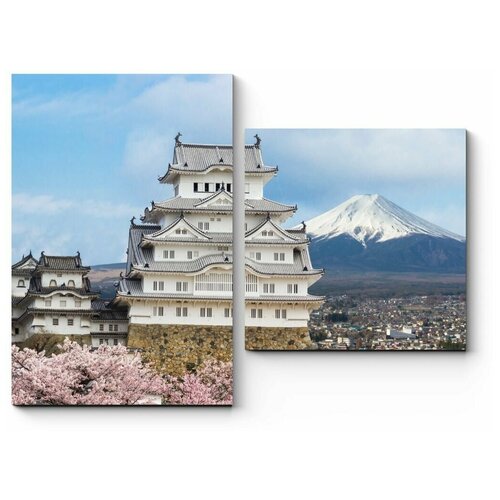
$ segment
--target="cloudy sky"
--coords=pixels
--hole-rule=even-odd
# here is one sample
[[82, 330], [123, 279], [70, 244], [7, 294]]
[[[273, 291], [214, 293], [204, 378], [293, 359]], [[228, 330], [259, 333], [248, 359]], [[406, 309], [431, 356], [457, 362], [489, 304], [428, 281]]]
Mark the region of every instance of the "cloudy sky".
[[159, 185], [157, 176], [164, 174], [172, 156], [175, 134], [181, 130], [185, 142], [198, 142], [230, 144], [232, 137], [232, 77], [224, 75], [64, 75], [15, 75], [12, 80], [13, 96], [13, 169], [12, 184], [13, 206], [13, 262], [31, 249], [36, 256], [43, 250], [48, 254], [74, 254], [79, 249], [86, 264], [110, 263], [124, 260], [130, 217], [140, 215], [151, 200], [160, 201], [172, 196], [170, 186]]
[[366, 129], [307, 129], [247, 129], [245, 142], [252, 143], [257, 132], [263, 141], [261, 145], [265, 164], [279, 166], [278, 176], [266, 185], [265, 195], [269, 198], [298, 205], [299, 209], [291, 223], [307, 220], [332, 208], [356, 194], [380, 194], [404, 208], [429, 221], [461, 235], [465, 235], [466, 207], [466, 156], [465, 131], [456, 129]]

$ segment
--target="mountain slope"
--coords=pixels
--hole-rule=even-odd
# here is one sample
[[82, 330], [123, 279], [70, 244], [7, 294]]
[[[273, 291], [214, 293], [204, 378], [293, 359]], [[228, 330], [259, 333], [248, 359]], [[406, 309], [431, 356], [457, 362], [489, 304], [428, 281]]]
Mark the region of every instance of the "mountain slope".
[[324, 237], [331, 238], [344, 234], [348, 235], [363, 244], [370, 240], [378, 242], [404, 237], [410, 234], [422, 234], [437, 237], [449, 238], [459, 241], [466, 241], [462, 237], [437, 226], [407, 211], [378, 194], [354, 196], [338, 206], [312, 219], [307, 222], [307, 231], [313, 238]]
[[306, 222], [306, 230], [312, 240], [310, 250], [314, 265], [327, 268], [384, 271], [411, 271], [461, 273], [465, 272], [466, 250], [465, 238], [432, 224], [400, 207], [380, 195], [357, 195], [338, 206]]

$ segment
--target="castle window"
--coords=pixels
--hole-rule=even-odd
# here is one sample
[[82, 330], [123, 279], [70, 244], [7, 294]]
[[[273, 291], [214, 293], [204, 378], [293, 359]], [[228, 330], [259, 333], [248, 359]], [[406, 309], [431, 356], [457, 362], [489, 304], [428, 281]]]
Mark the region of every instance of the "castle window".
[[198, 188], [199, 184], [200, 183], [195, 182], [194, 184], [193, 182], [193, 189], [196, 194], [199, 190]]
[[111, 324], [108, 325], [108, 329], [111, 333], [113, 330], [113, 325]]
[[74, 280], [70, 280], [69, 279], [68, 284], [67, 286], [71, 287], [75, 287], [75, 282]]
[[44, 302], [45, 306], [47, 307], [51, 307], [52, 303], [52, 300], [50, 299], [46, 299]]
[[255, 257], [256, 260], [260, 261], [262, 258], [261, 252], [256, 252]]
[[187, 317], [188, 315], [188, 308], [186, 307], [177, 307], [176, 310], [176, 316], [179, 317], [184, 316], [182, 317]]
[[246, 292], [257, 292], [258, 290], [258, 284], [256, 275], [246, 274], [245, 279], [246, 288]]
[[153, 281], [153, 291], [163, 291], [164, 289], [164, 282], [162, 281]]
[[62, 273], [58, 273], [57, 276], [58, 277], [62, 277]]
[[269, 283], [264, 283], [263, 286], [263, 293], [275, 293], [275, 284]]
[[25, 287], [25, 281], [21, 279], [18, 281], [18, 285], [16, 286], [21, 287]]
[[113, 343], [116, 347], [118, 344], [118, 339], [114, 339], [113, 342]]
[[287, 287], [287, 293], [292, 294], [290, 293], [298, 294], [298, 284], [288, 284]]
[[[157, 306], [153, 307], [153, 316], [163, 316], [164, 314], [164, 308], [163, 306], [155, 307]], [[116, 327], [115, 331], [118, 331], [117, 328], [118, 325], [115, 325]]]
[[18, 335], [19, 333], [19, 328], [15, 328], [15, 335]]
[[52, 324], [55, 325], [59, 325], [59, 319], [57, 318], [53, 318], [52, 320]]
[[117, 332], [118, 332], [118, 324], [115, 324], [114, 327], [114, 331]]
[[230, 192], [232, 191], [232, 185], [231, 183], [227, 183], [226, 188], [227, 186], [227, 191]]
[[104, 324], [99, 324], [99, 331], [104, 331]]
[[176, 282], [176, 291], [179, 292], [187, 292], [188, 290], [188, 282]]
[[259, 318], [259, 319], [263, 317], [263, 310], [261, 309], [251, 309], [250, 313], [252, 319], [253, 318]]
[[100, 338], [99, 340], [99, 344], [102, 345], [104, 344], [104, 339]]
[[74, 319], [72, 318], [68, 318], [67, 322], [68, 326], [73, 326], [74, 324]]
[[217, 249], [219, 251], [228, 251], [229, 249], [229, 247], [227, 246], [218, 246]]
[[287, 317], [287, 313], [286, 309], [280, 310], [281, 309], [276, 309], [275, 312], [275, 318], [278, 319], [283, 318], [281, 319], [286, 319]]
[[200, 317], [212, 317], [212, 308], [200, 308]]
[[174, 259], [175, 257], [175, 251], [173, 250], [163, 250], [163, 258], [166, 259]]
[[285, 259], [285, 253], [274, 253], [274, 261], [284, 261]]
[[81, 306], [81, 300], [79, 299], [75, 299], [75, 308], [80, 308]]
[[179, 193], [179, 186], [177, 185], [175, 185], [174, 190], [174, 196], [177, 197]]
[[229, 318], [229, 317], [233, 317], [233, 309], [231, 308], [225, 308], [224, 311], [224, 317]]
[[54, 279], [50, 280], [49, 286], [57, 286], [56, 280], [52, 280]]
[[266, 237], [268, 234], [267, 230], [262, 231], [262, 236]]

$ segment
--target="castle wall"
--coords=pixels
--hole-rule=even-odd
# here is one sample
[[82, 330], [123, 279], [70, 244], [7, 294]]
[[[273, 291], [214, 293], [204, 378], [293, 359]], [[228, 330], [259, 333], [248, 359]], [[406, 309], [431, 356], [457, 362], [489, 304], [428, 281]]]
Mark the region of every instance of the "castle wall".
[[309, 336], [307, 327], [288, 328], [272, 327], [257, 327], [247, 326], [245, 329], [245, 348], [248, 350], [304, 350], [313, 349], [314, 345]]
[[160, 372], [178, 376], [193, 371], [209, 359], [214, 359], [225, 362], [232, 362], [232, 326], [192, 325], [168, 325], [152, 324], [148, 325], [130, 324], [127, 346], [133, 349], [140, 349], [144, 360], [151, 363], [155, 369]]

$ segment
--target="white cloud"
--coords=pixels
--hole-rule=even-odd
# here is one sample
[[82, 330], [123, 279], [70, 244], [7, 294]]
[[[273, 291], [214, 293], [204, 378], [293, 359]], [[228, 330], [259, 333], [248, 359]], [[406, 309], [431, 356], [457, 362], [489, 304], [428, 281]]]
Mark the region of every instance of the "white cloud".
[[[285, 130], [275, 135], [270, 131], [269, 151], [287, 151], [279, 162], [285, 162], [289, 159], [294, 158], [294, 165], [310, 168], [309, 172], [318, 177], [328, 176], [333, 179], [366, 176], [373, 179], [401, 181], [446, 179], [463, 181], [465, 173], [465, 132], [460, 130], [383, 130]], [[259, 132], [265, 142], [266, 130]], [[275, 149], [273, 141], [279, 142]]]
[[25, 193], [18, 193], [13, 195], [12, 202], [13, 210], [28, 214], [45, 214], [49, 215], [54, 214], [58, 214], [63, 210], [70, 208], [75, 204], [71, 200], [57, 199], [50, 195], [32, 195]]
[[73, 212], [98, 218], [116, 218], [129, 217], [138, 212], [137, 208], [127, 204], [119, 203], [115, 203], [105, 200], [95, 200], [86, 198], [78, 200], [62, 199], [58, 199], [50, 195], [31, 195], [27, 193], [15, 193], [12, 198], [13, 215], [22, 214], [46, 216], [55, 215], [59, 217], [63, 216], [65, 211], [69, 212]]

